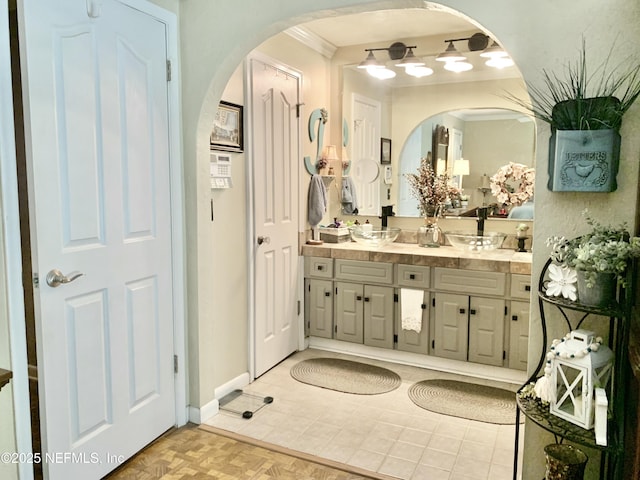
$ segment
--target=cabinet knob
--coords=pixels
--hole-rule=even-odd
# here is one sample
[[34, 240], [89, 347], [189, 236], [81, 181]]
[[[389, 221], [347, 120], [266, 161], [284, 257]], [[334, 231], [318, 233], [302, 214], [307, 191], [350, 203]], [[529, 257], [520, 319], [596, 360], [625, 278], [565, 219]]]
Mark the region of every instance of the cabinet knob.
[[518, 321], [518, 316], [516, 315], [512, 315], [511, 320], [514, 321]]
[[367, 302], [371, 301], [370, 300], [370, 298], [368, 297], [364, 297], [364, 301]]
[[465, 314], [466, 312], [467, 311], [463, 308], [460, 308], [459, 311], [460, 314]]
[[469, 313], [472, 315], [475, 315], [476, 314], [476, 310], [474, 309], [470, 309]]
[[529, 292], [531, 291], [531, 287], [530, 285], [526, 285], [524, 288], [525, 291]]
[[362, 296], [356, 296], [356, 300], [359, 301], [363, 300], [362, 299]]
[[322, 265], [318, 265], [317, 268], [318, 271], [322, 271], [324, 268], [324, 266]]
[[411, 280], [415, 280], [416, 276], [415, 278], [415, 274], [410, 274], [409, 277]]
[[331, 295], [330, 291], [325, 291], [325, 296], [328, 297]]

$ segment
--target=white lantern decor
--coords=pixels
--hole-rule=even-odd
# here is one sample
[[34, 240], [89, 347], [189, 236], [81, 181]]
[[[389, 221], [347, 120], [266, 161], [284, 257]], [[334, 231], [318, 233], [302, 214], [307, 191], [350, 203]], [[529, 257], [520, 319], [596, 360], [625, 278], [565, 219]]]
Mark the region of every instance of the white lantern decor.
[[551, 385], [550, 412], [557, 416], [586, 429], [593, 429], [594, 419], [594, 388], [606, 388], [612, 373], [613, 352], [606, 346], [602, 345], [602, 338], [596, 337], [594, 332], [586, 330], [579, 329], [569, 333], [562, 339], [553, 341], [549, 357], [551, 361]]

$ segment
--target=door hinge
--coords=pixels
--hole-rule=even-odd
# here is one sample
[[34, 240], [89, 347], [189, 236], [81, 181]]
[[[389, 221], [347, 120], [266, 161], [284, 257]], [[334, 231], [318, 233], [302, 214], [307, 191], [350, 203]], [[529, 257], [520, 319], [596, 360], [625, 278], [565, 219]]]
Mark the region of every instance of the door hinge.
[[503, 355], [502, 357], [504, 361], [506, 358], [506, 352], [507, 351], [503, 350]]
[[300, 118], [300, 107], [304, 105], [304, 103], [297, 103], [296, 106], [296, 118]]
[[508, 314], [508, 310], [506, 305], [505, 304], [504, 311], [504, 315], [507, 316]]
[[436, 303], [435, 298], [432, 298], [432, 306], [435, 307], [436, 305]]
[[299, 299], [297, 302], [297, 315], [300, 315], [301, 311], [301, 303]]
[[33, 276], [33, 282], [34, 288], [39, 288], [39, 278], [38, 273], [34, 273]]
[[399, 302], [399, 296], [398, 294], [394, 294], [394, 302]]
[[431, 346], [433, 350], [434, 348], [435, 350], [435, 340], [432, 340]]
[[167, 82], [171, 81], [172, 79], [172, 65], [171, 60], [166, 59], [166, 78]]
[[398, 343], [398, 335], [394, 334], [393, 338], [393, 342], [396, 343]]
[[338, 328], [336, 324], [334, 327], [334, 331], [337, 335], [338, 332]]
[[173, 358], [174, 374], [177, 374], [178, 372], [178, 356], [176, 355], [175, 354]]

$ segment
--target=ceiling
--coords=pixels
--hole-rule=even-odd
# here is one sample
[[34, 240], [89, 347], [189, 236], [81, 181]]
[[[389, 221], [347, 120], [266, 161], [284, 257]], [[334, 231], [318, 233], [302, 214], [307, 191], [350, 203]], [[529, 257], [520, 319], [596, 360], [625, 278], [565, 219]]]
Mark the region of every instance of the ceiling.
[[382, 44], [404, 38], [445, 35], [460, 32], [467, 32], [476, 27], [463, 18], [444, 12], [420, 8], [418, 9], [401, 9], [369, 12], [326, 18], [306, 23], [300, 26], [309, 30], [337, 47], [344, 47], [363, 44]]

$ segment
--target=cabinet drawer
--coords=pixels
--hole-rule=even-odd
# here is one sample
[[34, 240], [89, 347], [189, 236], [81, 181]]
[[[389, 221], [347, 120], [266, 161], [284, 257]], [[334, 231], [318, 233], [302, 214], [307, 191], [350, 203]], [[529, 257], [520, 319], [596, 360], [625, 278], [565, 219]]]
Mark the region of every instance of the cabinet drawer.
[[332, 278], [333, 274], [333, 259], [329, 258], [315, 257], [305, 257], [305, 277]]
[[506, 273], [451, 269], [436, 267], [434, 280], [436, 289], [452, 291], [464, 294], [479, 294], [504, 296], [506, 287]]
[[383, 263], [364, 261], [358, 261], [339, 259], [335, 259], [335, 279], [347, 280], [366, 283], [393, 284], [393, 264], [389, 263]]
[[511, 274], [511, 297], [514, 298], [530, 300], [531, 284], [531, 276], [529, 275]]
[[417, 266], [401, 264], [396, 264], [397, 272], [397, 282], [399, 286], [415, 287], [424, 288], [428, 288], [430, 284], [430, 268], [425, 266]]

